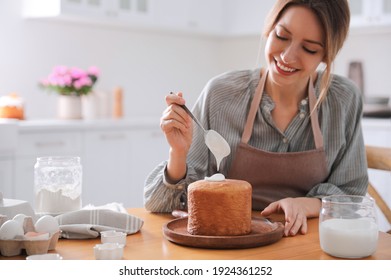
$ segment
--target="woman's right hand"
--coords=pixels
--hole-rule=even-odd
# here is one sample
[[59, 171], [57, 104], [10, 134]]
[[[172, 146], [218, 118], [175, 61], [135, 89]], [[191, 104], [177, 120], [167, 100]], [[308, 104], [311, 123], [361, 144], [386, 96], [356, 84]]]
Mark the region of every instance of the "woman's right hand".
[[167, 105], [168, 106], [165, 110], [160, 120], [160, 125], [170, 147], [170, 153], [167, 168], [167, 172], [170, 178], [174, 180], [179, 180], [185, 175], [186, 167], [186, 158], [192, 142], [192, 135], [193, 131], [192, 120], [185, 110], [180, 105], [185, 105], [185, 100], [182, 93], [180, 92], [177, 94], [170, 94], [165, 97]]

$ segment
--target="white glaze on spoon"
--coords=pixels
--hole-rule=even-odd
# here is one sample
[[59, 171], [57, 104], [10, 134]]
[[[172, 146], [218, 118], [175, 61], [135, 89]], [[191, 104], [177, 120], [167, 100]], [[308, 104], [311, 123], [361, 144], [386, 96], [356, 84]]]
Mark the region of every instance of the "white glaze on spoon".
[[[192, 113], [187, 107], [186, 105], [180, 105], [191, 117], [202, 130], [204, 134], [205, 143], [215, 157], [217, 166], [217, 171], [219, 171], [220, 164], [222, 160], [223, 159], [230, 154], [230, 147], [226, 140], [217, 132], [213, 130], [205, 130], [203, 126], [200, 122]], [[174, 92], [170, 92], [171, 95]]]
[[217, 171], [219, 171], [220, 164], [223, 159], [230, 154], [230, 147], [225, 139], [219, 134], [216, 131], [212, 130], [207, 130], [205, 134], [205, 142], [207, 146], [215, 157], [217, 166]]

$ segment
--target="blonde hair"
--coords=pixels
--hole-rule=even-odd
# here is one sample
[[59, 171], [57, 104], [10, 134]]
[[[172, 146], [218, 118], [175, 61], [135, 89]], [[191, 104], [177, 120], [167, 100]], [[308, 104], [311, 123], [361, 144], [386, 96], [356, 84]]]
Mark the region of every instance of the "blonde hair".
[[322, 26], [325, 37], [325, 54], [323, 60], [325, 67], [320, 86], [321, 88], [321, 92], [317, 104], [318, 105], [323, 101], [326, 96], [331, 80], [331, 68], [334, 60], [343, 45], [349, 31], [350, 15], [349, 5], [347, 0], [277, 0], [267, 17], [265, 23], [263, 35], [267, 37], [274, 28], [281, 16], [289, 7], [296, 6], [303, 6], [308, 8], [314, 12], [318, 18]]

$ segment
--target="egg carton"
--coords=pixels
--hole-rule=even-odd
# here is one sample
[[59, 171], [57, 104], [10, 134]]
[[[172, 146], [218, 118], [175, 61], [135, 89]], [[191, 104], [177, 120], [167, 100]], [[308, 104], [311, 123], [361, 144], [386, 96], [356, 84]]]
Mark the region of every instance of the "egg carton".
[[[15, 256], [22, 254], [23, 249], [27, 255], [44, 254], [48, 253], [49, 250], [54, 250], [58, 242], [60, 235], [60, 231], [57, 232], [50, 234], [48, 239], [38, 240], [34, 240], [26, 239], [22, 236], [9, 240], [4, 240], [0, 239], [0, 254], [6, 257], [10, 257]], [[23, 224], [24, 233], [31, 232], [36, 232], [32, 218], [33, 217], [25, 217]], [[5, 215], [0, 215], [0, 226], [7, 220]]]

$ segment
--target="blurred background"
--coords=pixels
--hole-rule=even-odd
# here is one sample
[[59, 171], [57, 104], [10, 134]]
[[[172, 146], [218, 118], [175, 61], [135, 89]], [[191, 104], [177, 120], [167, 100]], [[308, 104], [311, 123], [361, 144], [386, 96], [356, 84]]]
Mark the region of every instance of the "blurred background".
[[[91, 203], [97, 205], [113, 202], [123, 203], [127, 207], [143, 207], [143, 182], [155, 165], [167, 158], [168, 147], [159, 127], [159, 119], [165, 107], [164, 96], [171, 91], [182, 91], [190, 108], [207, 82], [212, 77], [226, 71], [257, 68], [264, 65], [262, 30], [264, 20], [274, 1], [269, 0], [10, 0], [0, 0], [0, 98], [11, 94], [18, 97], [23, 110], [23, 119], [15, 122], [0, 119], [0, 191], [7, 197], [21, 199], [34, 203], [34, 165], [38, 156], [76, 155], [81, 157], [83, 168], [83, 205]], [[366, 144], [391, 146], [391, 115], [389, 101], [391, 94], [390, 66], [391, 62], [391, 0], [350, 0], [352, 20], [348, 39], [335, 61], [334, 73], [352, 78], [361, 88], [365, 102], [364, 135]], [[58, 118], [58, 94], [42, 90], [37, 84], [58, 65], [87, 69], [93, 65], [101, 72], [92, 92], [98, 98], [83, 108], [91, 110], [77, 120], [65, 121]], [[379, 182], [381, 192], [391, 205], [391, 176], [374, 174], [370, 179]], [[2, 101], [0, 107], [14, 106]]]
[[[143, 116], [159, 117], [164, 107], [164, 95], [170, 91], [183, 91], [191, 106], [209, 78], [225, 71], [258, 67], [264, 64], [263, 51], [258, 55], [263, 46], [261, 35], [264, 19], [274, 0], [268, 0], [116, 0], [1, 0], [0, 5], [0, 32], [2, 39], [0, 46], [0, 96], [14, 91], [25, 100], [25, 119], [52, 118], [56, 117], [56, 94], [49, 94], [38, 87], [38, 82], [50, 72], [55, 65], [64, 65], [85, 68], [95, 64], [102, 72], [95, 90], [109, 93], [117, 86], [122, 86], [124, 93], [124, 115], [128, 118]], [[336, 60], [334, 73], [348, 76], [349, 63], [359, 61], [362, 65], [365, 94], [371, 96], [391, 96], [389, 73], [391, 41], [391, 1], [374, 1], [352, 0], [352, 28], [347, 42]], [[376, 5], [384, 6], [383, 14], [379, 15], [379, 9]]]

